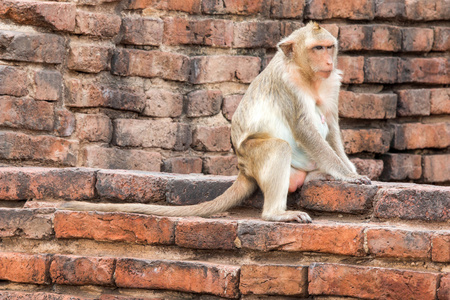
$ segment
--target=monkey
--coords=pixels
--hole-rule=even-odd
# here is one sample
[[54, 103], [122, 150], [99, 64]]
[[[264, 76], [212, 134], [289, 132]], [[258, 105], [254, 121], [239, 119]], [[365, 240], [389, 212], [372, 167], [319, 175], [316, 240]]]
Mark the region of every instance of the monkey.
[[338, 122], [338, 100], [342, 73], [336, 66], [338, 48], [337, 39], [317, 23], [311, 22], [295, 31], [277, 44], [277, 52], [265, 69], [252, 81], [233, 115], [231, 125], [231, 139], [238, 161], [239, 172], [235, 181], [224, 193], [213, 200], [194, 205], [182, 206], [173, 206], [138, 204], [110, 204], [78, 202], [66, 202], [60, 209], [89, 211], [124, 212], [168, 216], [194, 216], [207, 217], [227, 210], [237, 205], [252, 194], [259, 187], [263, 193], [264, 199], [262, 219], [269, 221], [309, 223], [313, 221], [305, 211], [287, 211], [287, 196], [309, 181], [330, 179], [359, 184], [371, 184], [370, 178], [358, 174], [354, 165], [345, 154]]

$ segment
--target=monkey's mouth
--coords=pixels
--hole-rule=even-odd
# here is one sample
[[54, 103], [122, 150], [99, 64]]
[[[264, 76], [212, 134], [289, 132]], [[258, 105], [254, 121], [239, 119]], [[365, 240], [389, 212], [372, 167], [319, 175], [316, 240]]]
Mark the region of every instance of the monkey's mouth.
[[330, 75], [332, 71], [333, 70], [326, 70], [322, 71], [318, 71], [317, 74], [318, 75], [321, 77], [326, 78], [328, 78]]

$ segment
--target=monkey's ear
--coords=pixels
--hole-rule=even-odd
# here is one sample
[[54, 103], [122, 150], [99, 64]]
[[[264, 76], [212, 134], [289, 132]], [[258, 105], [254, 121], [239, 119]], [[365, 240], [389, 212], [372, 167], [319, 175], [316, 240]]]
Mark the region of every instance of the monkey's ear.
[[286, 57], [287, 57], [291, 58], [294, 50], [294, 41], [290, 40], [285, 40], [287, 41], [281, 41], [278, 45], [278, 47], [282, 50]]

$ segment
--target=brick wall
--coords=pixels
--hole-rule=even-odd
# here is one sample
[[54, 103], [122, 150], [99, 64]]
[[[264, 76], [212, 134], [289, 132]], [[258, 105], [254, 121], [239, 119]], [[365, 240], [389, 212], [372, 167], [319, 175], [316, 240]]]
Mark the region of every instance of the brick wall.
[[340, 40], [339, 66], [344, 72], [340, 106], [342, 133], [346, 150], [362, 173], [385, 180], [426, 182], [448, 184], [450, 180], [450, 125], [449, 24], [450, 8], [446, 0], [353, 1], [207, 0], [77, 0], [53, 1], [3, 0], [0, 5], [0, 165], [31, 166], [78, 166], [175, 172], [179, 173], [236, 174], [236, 160], [230, 144], [230, 119], [248, 85], [274, 56], [276, 42], [309, 20], [319, 21]]

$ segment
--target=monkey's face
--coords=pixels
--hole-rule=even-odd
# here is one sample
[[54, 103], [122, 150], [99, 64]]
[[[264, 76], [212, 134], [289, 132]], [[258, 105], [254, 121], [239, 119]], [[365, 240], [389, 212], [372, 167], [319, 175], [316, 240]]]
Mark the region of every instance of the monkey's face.
[[335, 66], [336, 51], [335, 42], [328, 40], [318, 40], [313, 43], [307, 47], [307, 56], [312, 70], [318, 79], [325, 79], [329, 77]]

